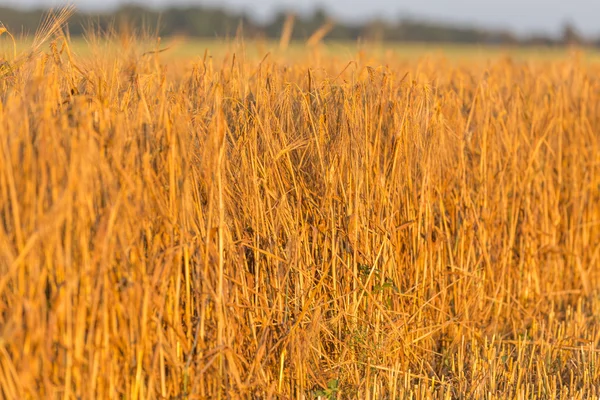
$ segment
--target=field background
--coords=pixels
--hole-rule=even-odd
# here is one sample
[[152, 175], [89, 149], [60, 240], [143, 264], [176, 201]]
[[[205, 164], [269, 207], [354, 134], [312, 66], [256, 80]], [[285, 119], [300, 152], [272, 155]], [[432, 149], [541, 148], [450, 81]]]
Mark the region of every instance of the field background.
[[[483, 61], [507, 57], [522, 61], [547, 61], [564, 59], [570, 55], [574, 49], [560, 47], [488, 45], [459, 44], [411, 43], [390, 43], [361, 41], [353, 42], [327, 41], [317, 44], [318, 52], [323, 56], [342, 57], [352, 60], [360, 50], [365, 51], [371, 56], [381, 57], [386, 55], [401, 59], [416, 61], [423, 57], [442, 57], [448, 60], [469, 62], [474, 60]], [[157, 41], [156, 39], [136, 40], [139, 52], [168, 48], [167, 53], [160, 56], [162, 61], [174, 59], [190, 61], [198, 57], [203, 57], [205, 51], [209, 51], [211, 56], [220, 58], [239, 49], [242, 44], [244, 54], [255, 58], [262, 57], [268, 53], [284, 55], [288, 58], [293, 57], [305, 57], [307, 50], [306, 42], [293, 41], [282, 50], [279, 42], [271, 40], [247, 40], [236, 38], [204, 39], [181, 37], [167, 37]], [[79, 56], [89, 56], [91, 52], [90, 42], [102, 46], [106, 53], [120, 51], [122, 43], [114, 38], [109, 40], [95, 38], [89, 39], [77, 37], [70, 41], [70, 49]], [[600, 61], [600, 53], [597, 48], [578, 48], [576, 52], [582, 54], [588, 61]], [[6, 37], [0, 37], [0, 51], [6, 58], [12, 51], [12, 42]], [[21, 39], [16, 41], [19, 52], [25, 50], [31, 45], [31, 40]]]
[[0, 88], [0, 395], [5, 398], [171, 398], [350, 398], [373, 399], [422, 398], [592, 398], [600, 395], [600, 291], [600, 65], [597, 53], [584, 50], [500, 49], [333, 43], [310, 48], [297, 44], [282, 52], [276, 43], [164, 40], [159, 44], [130, 37], [71, 42], [58, 35], [41, 44], [20, 41], [14, 58], [11, 40], [3, 35]]

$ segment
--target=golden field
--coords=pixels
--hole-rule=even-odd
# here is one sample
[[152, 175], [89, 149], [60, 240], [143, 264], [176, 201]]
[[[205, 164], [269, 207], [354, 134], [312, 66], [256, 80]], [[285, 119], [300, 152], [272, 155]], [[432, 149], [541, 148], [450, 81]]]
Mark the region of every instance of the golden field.
[[169, 51], [155, 52], [130, 37], [112, 40], [109, 52], [101, 41], [89, 41], [85, 55], [76, 53], [67, 38], [48, 27], [24, 52], [14, 51], [5, 31], [0, 79], [0, 398], [127, 399], [303, 399], [540, 398], [584, 399], [600, 395], [600, 63], [577, 51], [550, 59], [502, 56], [452, 59], [439, 55], [408, 58], [394, 52], [370, 53], [368, 48], [327, 55], [318, 44], [299, 52], [257, 50], [252, 43], [234, 42], [217, 57], [202, 49], [186, 58], [170, 58]]

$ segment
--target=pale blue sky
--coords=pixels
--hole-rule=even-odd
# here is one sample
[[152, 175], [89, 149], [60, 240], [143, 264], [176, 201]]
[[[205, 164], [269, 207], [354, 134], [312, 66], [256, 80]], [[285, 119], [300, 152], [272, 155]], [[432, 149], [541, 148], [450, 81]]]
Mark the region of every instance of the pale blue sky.
[[[584, 34], [600, 36], [600, 0], [405, 0], [401, 1], [387, 0], [206, 0], [197, 1], [189, 0], [150, 0], [137, 2], [156, 6], [177, 4], [225, 5], [232, 9], [244, 10], [258, 17], [268, 17], [274, 11], [280, 9], [294, 9], [300, 11], [309, 11], [319, 4], [336, 16], [345, 20], [358, 20], [362, 18], [378, 16], [386, 18], [395, 19], [402, 15], [433, 20], [474, 24], [482, 27], [507, 28], [521, 34], [537, 32], [546, 33], [558, 33], [564, 21], [572, 21]], [[82, 8], [100, 8], [113, 6], [119, 4], [120, 0], [76, 0], [71, 2]], [[1, 5], [48, 5], [62, 3], [55, 0], [0, 0]]]

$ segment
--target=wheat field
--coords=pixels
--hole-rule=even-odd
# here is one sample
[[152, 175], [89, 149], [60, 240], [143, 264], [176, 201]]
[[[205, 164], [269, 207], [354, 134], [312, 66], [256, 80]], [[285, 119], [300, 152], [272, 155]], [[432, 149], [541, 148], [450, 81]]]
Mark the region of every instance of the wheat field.
[[61, 15], [42, 28], [28, 50], [20, 54], [8, 43], [0, 70], [0, 397], [8, 399], [318, 399], [531, 399], [535, 398], [586, 399], [600, 396], [600, 64], [577, 52], [552, 60], [498, 58], [450, 61], [440, 55], [406, 59], [390, 52], [372, 56], [367, 48], [345, 56], [323, 55], [318, 44], [290, 57], [285, 51], [248, 55], [252, 43], [235, 42], [218, 58], [203, 50], [185, 60], [171, 60], [168, 52], [149, 51], [132, 36], [113, 40], [109, 53], [100, 41], [89, 40], [89, 55], [77, 55], [60, 29]]

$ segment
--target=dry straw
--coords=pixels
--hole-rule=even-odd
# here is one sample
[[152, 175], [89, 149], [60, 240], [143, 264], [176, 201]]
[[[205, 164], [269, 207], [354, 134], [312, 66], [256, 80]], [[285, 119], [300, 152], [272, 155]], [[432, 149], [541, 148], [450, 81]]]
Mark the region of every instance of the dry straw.
[[[304, 52], [252, 56], [253, 44], [194, 58], [178, 58], [171, 52], [123, 51], [116, 42], [99, 48], [106, 38], [89, 41], [93, 57], [73, 54], [68, 38], [45, 45], [60, 29], [72, 9], [66, 9], [45, 20], [30, 50], [11, 61], [12, 79], [0, 78], [0, 398], [42, 398], [213, 399], [224, 398], [345, 398], [378, 399], [425, 398], [595, 398], [599, 397], [600, 230], [600, 66], [581, 57], [567, 56], [551, 60], [487, 57], [451, 62], [441, 57], [410, 58], [361, 50], [350, 58], [327, 54], [322, 46]], [[323, 29], [312, 36], [314, 44], [322, 40]]]

